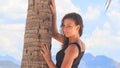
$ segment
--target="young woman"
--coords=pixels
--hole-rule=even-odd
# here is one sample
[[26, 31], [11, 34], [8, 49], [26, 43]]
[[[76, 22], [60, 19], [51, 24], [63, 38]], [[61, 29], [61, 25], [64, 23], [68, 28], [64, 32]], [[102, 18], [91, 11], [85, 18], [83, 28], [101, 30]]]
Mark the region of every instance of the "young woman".
[[54, 0], [52, 0], [51, 4], [50, 5], [51, 10], [53, 14], [53, 38], [54, 38], [62, 43], [63, 43], [62, 48], [57, 54], [56, 58], [57, 62], [55, 65], [51, 59], [51, 54], [49, 49], [45, 43], [44, 45], [41, 49], [41, 51], [40, 51], [47, 63], [49, 67], [50, 68], [78, 68], [79, 63], [84, 53], [85, 49], [84, 43], [80, 40], [80, 36], [82, 35], [83, 27], [83, 23], [82, 19], [80, 15], [76, 13], [71, 13], [67, 14], [63, 17], [61, 26], [63, 33], [64, 34], [59, 34], [57, 30], [56, 21], [56, 13], [55, 4]]

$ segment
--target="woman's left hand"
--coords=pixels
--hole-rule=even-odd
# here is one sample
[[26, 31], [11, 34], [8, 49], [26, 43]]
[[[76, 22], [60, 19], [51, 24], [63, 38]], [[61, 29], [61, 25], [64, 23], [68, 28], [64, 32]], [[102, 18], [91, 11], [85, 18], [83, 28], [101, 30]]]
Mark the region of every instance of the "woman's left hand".
[[50, 50], [46, 44], [43, 44], [41, 47], [41, 48], [40, 52], [46, 61], [52, 60], [51, 59], [51, 54]]

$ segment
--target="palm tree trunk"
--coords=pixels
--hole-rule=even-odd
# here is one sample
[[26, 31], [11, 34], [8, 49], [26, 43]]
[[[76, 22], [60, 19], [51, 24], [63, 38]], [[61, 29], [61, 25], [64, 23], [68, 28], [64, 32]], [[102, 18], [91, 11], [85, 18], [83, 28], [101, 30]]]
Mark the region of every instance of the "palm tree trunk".
[[41, 55], [40, 52], [40, 48], [42, 47], [41, 45], [42, 43], [46, 43], [49, 47], [50, 49], [52, 30], [52, 16], [49, 5], [50, 4], [50, 0], [28, 0], [28, 10], [26, 24], [24, 39], [24, 43], [23, 54], [21, 68], [48, 68], [48, 67], [44, 59]]

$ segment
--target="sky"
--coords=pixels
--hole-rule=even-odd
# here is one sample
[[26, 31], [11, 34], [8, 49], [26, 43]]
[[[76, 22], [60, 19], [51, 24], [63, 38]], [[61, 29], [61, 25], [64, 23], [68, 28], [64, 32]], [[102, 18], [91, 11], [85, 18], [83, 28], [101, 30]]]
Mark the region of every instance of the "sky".
[[[57, 12], [57, 25], [58, 29], [60, 28], [61, 20], [66, 13], [74, 12], [78, 13], [82, 16], [84, 24], [84, 29], [83, 34], [81, 38], [84, 41], [86, 49], [85, 53], [90, 53], [95, 56], [99, 55], [103, 55], [113, 59], [114, 60], [120, 62], [120, 53], [119, 55], [120, 49], [120, 9], [120, 0], [112, 0], [111, 4], [106, 12], [105, 6], [106, 8], [105, 4], [107, 0], [55, 0]], [[22, 57], [22, 52], [23, 48], [25, 27], [27, 13], [27, 9], [28, 5], [27, 0], [1, 0], [0, 5], [0, 56], [4, 56], [7, 55], [11, 56], [20, 61], [21, 61]], [[57, 41], [54, 39], [52, 39], [52, 55], [55, 55], [60, 48], [61, 43]]]

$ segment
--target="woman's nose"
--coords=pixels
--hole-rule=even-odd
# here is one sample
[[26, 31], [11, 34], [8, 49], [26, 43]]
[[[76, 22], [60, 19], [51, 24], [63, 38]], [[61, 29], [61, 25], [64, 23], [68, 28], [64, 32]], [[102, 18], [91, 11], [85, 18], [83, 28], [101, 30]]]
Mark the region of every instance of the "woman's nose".
[[64, 33], [68, 31], [70, 29], [68, 27], [64, 27], [63, 30]]

